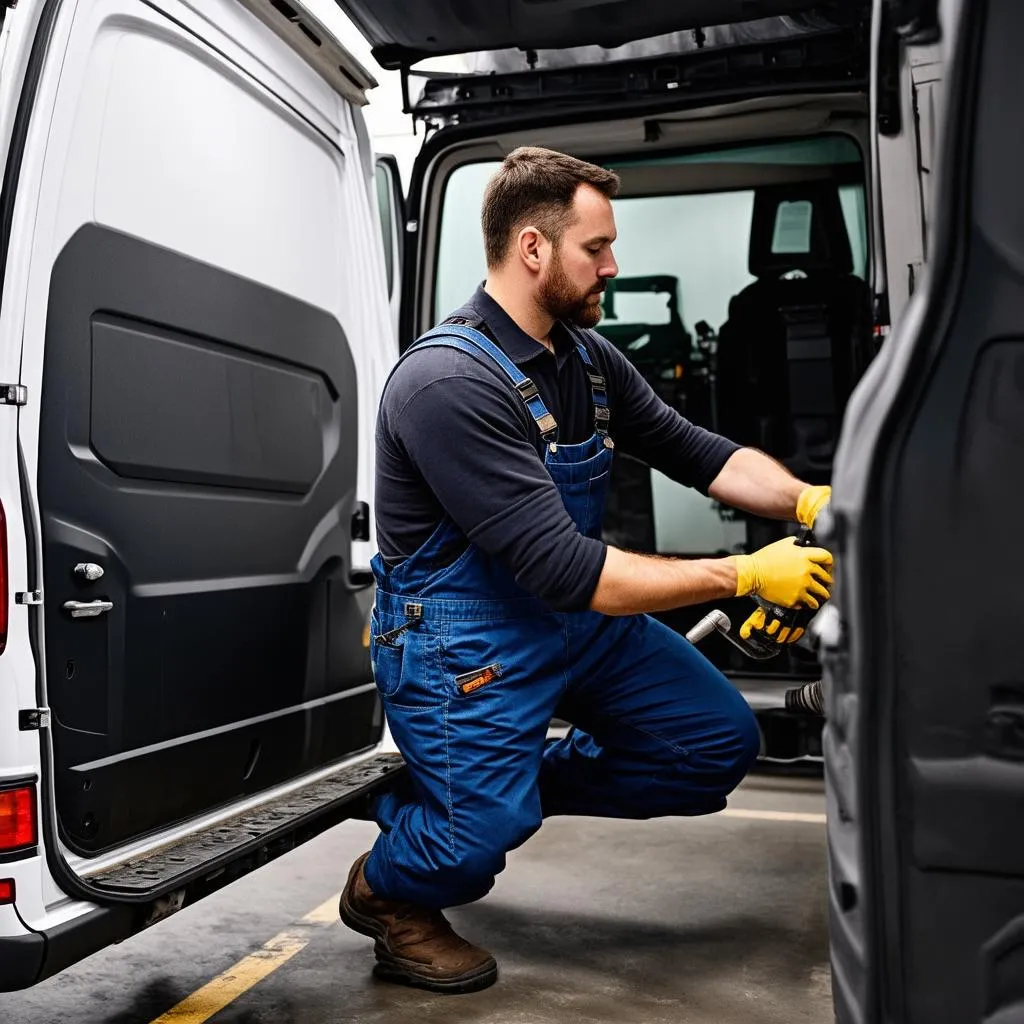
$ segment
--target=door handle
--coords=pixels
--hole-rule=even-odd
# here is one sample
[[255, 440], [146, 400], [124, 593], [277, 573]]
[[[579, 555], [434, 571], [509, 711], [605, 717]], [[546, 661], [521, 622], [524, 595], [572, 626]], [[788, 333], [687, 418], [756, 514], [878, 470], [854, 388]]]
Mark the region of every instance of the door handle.
[[69, 612], [73, 618], [96, 617], [109, 612], [113, 607], [113, 602], [105, 600], [97, 600], [86, 602], [71, 600], [63, 603], [63, 608]]
[[347, 589], [352, 592], [364, 590], [373, 585], [376, 580], [372, 571], [364, 569], [352, 569], [348, 572], [347, 583]]

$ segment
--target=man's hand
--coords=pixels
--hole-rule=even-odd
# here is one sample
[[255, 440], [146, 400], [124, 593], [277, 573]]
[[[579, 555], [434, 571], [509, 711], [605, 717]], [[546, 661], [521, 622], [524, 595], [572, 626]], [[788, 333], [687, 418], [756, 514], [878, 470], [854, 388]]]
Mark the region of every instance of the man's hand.
[[790, 608], [800, 605], [816, 610], [830, 596], [832, 555], [823, 548], [797, 546], [794, 538], [788, 537], [771, 544], [750, 555], [731, 556], [736, 567], [737, 579], [736, 597], [755, 593], [769, 602]]
[[831, 487], [826, 485], [807, 486], [799, 495], [796, 509], [797, 519], [800, 524], [812, 529], [818, 513], [831, 501]]

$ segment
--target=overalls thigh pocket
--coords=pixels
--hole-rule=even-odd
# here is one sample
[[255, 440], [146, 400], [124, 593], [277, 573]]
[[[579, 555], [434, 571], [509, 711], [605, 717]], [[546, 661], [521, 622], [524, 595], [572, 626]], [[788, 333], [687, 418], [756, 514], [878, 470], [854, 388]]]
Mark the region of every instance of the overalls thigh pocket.
[[445, 694], [438, 663], [438, 638], [436, 630], [423, 620], [412, 622], [402, 614], [379, 613], [375, 608], [371, 617], [371, 656], [377, 688], [386, 704], [418, 708], [437, 707], [445, 701]]

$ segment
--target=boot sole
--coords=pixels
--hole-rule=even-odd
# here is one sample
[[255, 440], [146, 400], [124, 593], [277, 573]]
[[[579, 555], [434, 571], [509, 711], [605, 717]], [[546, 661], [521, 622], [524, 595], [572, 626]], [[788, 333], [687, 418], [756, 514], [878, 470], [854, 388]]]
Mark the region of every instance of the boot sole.
[[416, 964], [398, 958], [386, 948], [386, 929], [375, 919], [359, 913], [348, 903], [347, 890], [342, 895], [339, 906], [339, 915], [344, 924], [353, 930], [375, 940], [374, 950], [378, 961], [373, 970], [374, 975], [381, 980], [444, 994], [462, 994], [482, 990], [497, 982], [498, 972], [497, 962], [493, 960], [456, 977], [441, 979], [420, 973]]
[[464, 994], [479, 991], [490, 987], [497, 981], [498, 971], [496, 962], [486, 963], [471, 971], [452, 979], [441, 980], [419, 974], [412, 965], [378, 949], [377, 953], [378, 961], [373, 970], [374, 976], [383, 981], [426, 990], [442, 994]]

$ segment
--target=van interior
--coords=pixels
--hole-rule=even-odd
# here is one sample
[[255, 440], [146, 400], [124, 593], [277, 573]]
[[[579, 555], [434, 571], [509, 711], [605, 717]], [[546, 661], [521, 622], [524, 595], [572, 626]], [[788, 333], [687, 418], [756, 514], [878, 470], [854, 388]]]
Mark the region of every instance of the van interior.
[[[619, 196], [613, 201], [618, 232], [615, 252], [621, 275], [607, 287], [598, 331], [622, 350], [664, 400], [693, 422], [768, 453], [811, 483], [828, 483], [845, 403], [874, 351], [866, 178], [866, 108], [862, 96], [837, 94], [746, 103], [680, 113], [655, 120], [625, 120], [504, 135], [442, 153], [424, 196], [426, 248], [419, 315], [425, 329], [459, 306], [486, 275], [478, 213], [485, 183], [505, 154], [520, 144], [551, 145], [614, 169], [622, 176]], [[713, 556], [754, 550], [793, 529], [731, 510], [622, 454], [616, 461], [604, 529], [606, 540], [629, 550], [690, 557]], [[811, 651], [794, 646], [768, 662], [753, 662], [715, 633], [702, 647], [724, 671], [772, 686], [772, 680], [817, 677], [821, 670]], [[711, 608], [710, 604], [662, 614], [661, 619], [683, 633]], [[737, 626], [751, 611], [748, 599], [718, 602]]]

